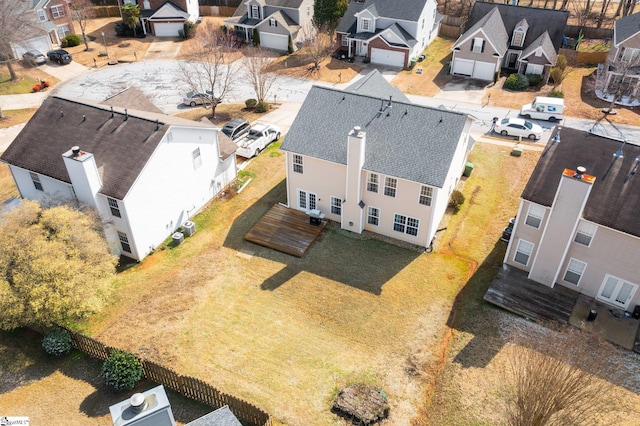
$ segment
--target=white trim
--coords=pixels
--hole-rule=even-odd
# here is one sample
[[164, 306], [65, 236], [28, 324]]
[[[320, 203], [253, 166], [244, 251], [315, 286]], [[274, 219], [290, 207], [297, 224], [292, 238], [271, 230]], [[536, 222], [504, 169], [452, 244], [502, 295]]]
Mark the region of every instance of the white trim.
[[[627, 307], [633, 298], [638, 287], [638, 285], [630, 282], [621, 278], [614, 276], [610, 274], [606, 274], [598, 291], [596, 297], [597, 299], [616, 307], [622, 308], [626, 310]], [[625, 283], [633, 287], [632, 288], [624, 303], [622, 303], [616, 300], [620, 292], [621, 288]], [[609, 281], [609, 279], [616, 280], [615, 286], [611, 293], [611, 297], [607, 298], [602, 296], [602, 292]]]
[[[572, 285], [579, 286], [581, 280], [584, 275], [585, 271], [586, 271], [587, 263], [578, 259], [574, 258], [570, 258], [569, 262], [567, 263], [567, 267], [565, 268], [565, 272], [562, 279], [565, 282]], [[576, 283], [566, 280], [567, 273], [568, 273], [570, 272], [579, 276], [578, 280]], [[570, 269], [572, 262], [578, 263], [582, 265], [582, 270], [579, 274], [574, 270], [570, 270]]]
[[[514, 253], [513, 258], [513, 262], [517, 263], [521, 265], [528, 266], [529, 263], [533, 255], [535, 247], [535, 244], [529, 241], [523, 239], [519, 239], [518, 244]], [[518, 253], [521, 253], [528, 256], [527, 259], [526, 263], [523, 263], [517, 260], [516, 259], [516, 255], [517, 257]], [[520, 251], [520, 245], [523, 243], [528, 244], [531, 246], [528, 254], [524, 251]]]

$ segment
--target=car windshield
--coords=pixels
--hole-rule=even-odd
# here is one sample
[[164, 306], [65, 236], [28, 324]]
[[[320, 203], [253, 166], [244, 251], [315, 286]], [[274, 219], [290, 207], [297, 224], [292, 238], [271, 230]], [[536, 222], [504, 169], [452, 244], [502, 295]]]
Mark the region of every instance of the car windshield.
[[501, 124], [509, 124], [510, 120], [511, 119], [506, 118], [502, 120], [501, 119]]
[[525, 127], [530, 130], [534, 127], [533, 126], [531, 122], [525, 121], [524, 124]]
[[223, 133], [229, 137], [231, 137], [233, 129], [225, 126], [222, 130]]

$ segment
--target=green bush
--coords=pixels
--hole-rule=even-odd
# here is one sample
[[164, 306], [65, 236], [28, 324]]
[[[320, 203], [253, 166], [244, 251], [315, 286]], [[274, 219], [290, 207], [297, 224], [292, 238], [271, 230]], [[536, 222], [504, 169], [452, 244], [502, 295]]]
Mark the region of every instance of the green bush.
[[451, 195], [448, 206], [454, 210], [454, 212], [459, 212], [457, 211], [461, 208], [459, 207], [464, 203], [465, 199], [464, 195], [460, 191], [456, 190], [454, 190]]
[[258, 113], [262, 113], [267, 112], [270, 108], [270, 106], [268, 102], [264, 101], [257, 103], [255, 111]]
[[67, 330], [57, 327], [48, 331], [43, 338], [42, 346], [47, 354], [55, 356], [62, 356], [69, 353], [73, 346], [71, 336]]
[[184, 26], [183, 37], [187, 39], [193, 38], [195, 35], [196, 28], [196, 24], [190, 21], [185, 21]]
[[67, 34], [62, 41], [61, 46], [64, 48], [77, 46], [81, 44], [81, 39], [78, 35], [74, 34]]
[[524, 90], [529, 87], [529, 80], [525, 75], [521, 74], [517, 74], [513, 73], [505, 80], [504, 86], [508, 89], [516, 91], [520, 91]]
[[564, 95], [562, 91], [558, 90], [552, 90], [546, 95], [549, 97], [560, 98], [564, 98]]
[[529, 86], [537, 86], [541, 83], [542, 79], [542, 77], [541, 75], [533, 74], [527, 74], [526, 76], [528, 80], [529, 84]]
[[293, 42], [290, 34], [288, 37], [288, 53], [290, 54], [294, 53], [294, 49]]
[[246, 108], [253, 109], [251, 108], [255, 108], [258, 102], [256, 99], [250, 98], [245, 101]]
[[260, 46], [260, 43], [259, 32], [256, 27], [253, 30], [253, 45], [256, 47]]
[[115, 32], [117, 36], [122, 37], [132, 37], [133, 35], [133, 29], [129, 28], [123, 21], [120, 21], [115, 23]]
[[141, 379], [143, 374], [142, 365], [138, 358], [131, 353], [120, 351], [114, 351], [107, 360], [103, 363], [101, 375], [107, 385], [111, 386], [117, 391], [133, 389]]

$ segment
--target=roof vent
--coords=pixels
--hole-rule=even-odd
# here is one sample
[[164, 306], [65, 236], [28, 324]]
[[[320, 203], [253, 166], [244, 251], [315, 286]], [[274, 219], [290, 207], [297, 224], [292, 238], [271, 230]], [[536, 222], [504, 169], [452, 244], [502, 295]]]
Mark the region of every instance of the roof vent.
[[80, 147], [78, 146], [73, 146], [71, 149], [72, 153], [72, 157], [75, 158], [79, 156], [80, 154]]
[[361, 127], [359, 126], [355, 126], [353, 129], [353, 131], [355, 135], [355, 136], [359, 136], [361, 132]]
[[146, 409], [148, 405], [145, 399], [145, 398], [144, 394], [140, 393], [136, 393], [131, 396], [131, 397], [129, 401], [131, 405], [131, 409], [136, 413], [140, 413]]
[[114, 118], [114, 110], [112, 105], [111, 108], [111, 118]]
[[586, 173], [586, 168], [582, 166], [578, 166], [580, 167], [577, 167], [576, 172], [573, 177], [577, 179], [582, 179], [584, 174]]
[[125, 107], [124, 111], [125, 113], [125, 121], [128, 120], [128, 111]]
[[60, 112], [61, 116], [64, 116], [64, 112], [62, 109]]

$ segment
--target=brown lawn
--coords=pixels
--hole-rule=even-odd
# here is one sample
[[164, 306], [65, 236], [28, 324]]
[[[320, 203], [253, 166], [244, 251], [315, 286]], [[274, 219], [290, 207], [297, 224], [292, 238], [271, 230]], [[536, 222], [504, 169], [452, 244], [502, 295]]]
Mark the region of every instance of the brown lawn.
[[3, 117], [0, 120], [0, 129], [14, 126], [14, 125], [26, 122], [34, 115], [38, 108], [27, 108], [29, 109], [13, 110], [3, 110], [2, 113]]
[[[252, 109], [247, 109], [244, 104], [220, 104], [216, 109], [216, 117], [211, 119], [211, 109], [202, 107], [198, 108], [193, 108], [178, 114], [176, 116], [192, 120], [197, 121], [204, 117], [208, 118], [214, 125], [222, 125], [234, 118], [244, 118], [251, 123], [252, 122], [261, 118], [264, 114], [257, 113]], [[271, 109], [277, 108], [277, 106], [272, 104]]]

